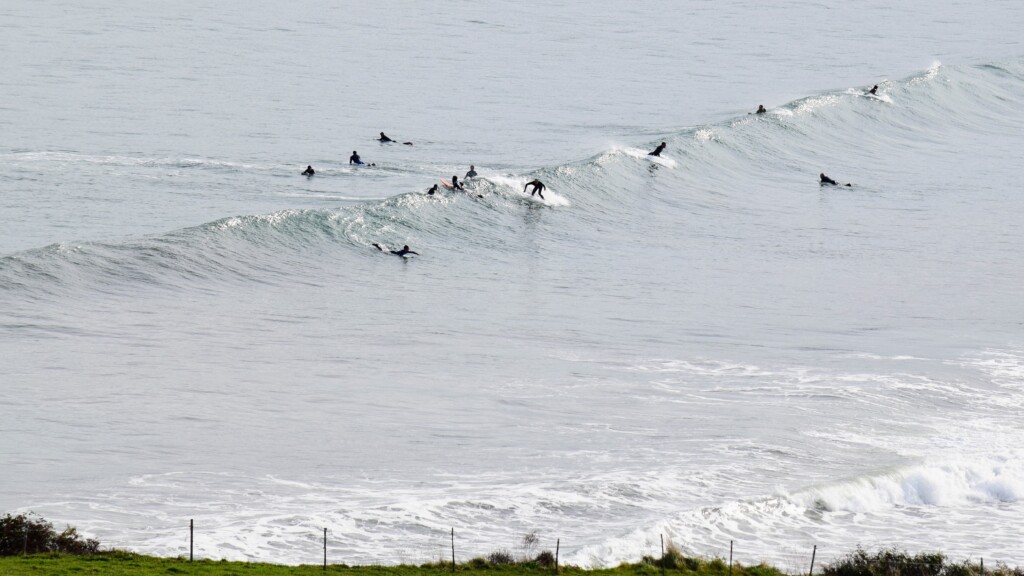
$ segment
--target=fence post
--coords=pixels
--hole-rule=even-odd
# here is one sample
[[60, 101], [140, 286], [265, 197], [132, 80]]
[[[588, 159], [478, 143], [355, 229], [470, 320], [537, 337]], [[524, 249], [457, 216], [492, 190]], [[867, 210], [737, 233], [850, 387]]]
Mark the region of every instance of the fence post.
[[729, 576], [732, 576], [733, 566], [733, 540], [730, 540], [730, 544], [729, 565]]
[[980, 576], [984, 576], [985, 572], [984, 569], [984, 561], [983, 556], [980, 560]]
[[560, 543], [560, 539], [557, 539], [556, 542], [555, 565], [555, 573], [558, 574], [559, 572], [559, 559]]
[[327, 569], [327, 530], [326, 526], [323, 530], [323, 570], [326, 571]]
[[665, 567], [666, 561], [664, 543], [664, 538], [663, 534], [660, 534], [661, 548], [661, 557], [659, 562], [661, 565], [661, 570], [662, 576], [664, 576], [665, 572]]
[[812, 556], [810, 568], [808, 576], [813, 576], [813, 571], [816, 553], [816, 545], [814, 545], [814, 547], [812, 551]]
[[190, 545], [189, 561], [192, 562], [194, 558], [194, 519], [190, 519], [190, 535], [189, 539]]
[[451, 539], [452, 561], [452, 572], [455, 572], [456, 566], [455, 554], [454, 533], [454, 529], [452, 526], [451, 533]]

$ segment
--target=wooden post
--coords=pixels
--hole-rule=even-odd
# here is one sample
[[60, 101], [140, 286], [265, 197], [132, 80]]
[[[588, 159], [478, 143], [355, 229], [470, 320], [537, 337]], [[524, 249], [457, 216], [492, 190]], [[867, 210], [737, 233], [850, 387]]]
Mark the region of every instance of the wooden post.
[[194, 558], [194, 519], [190, 519], [190, 552], [189, 557], [190, 563]]
[[455, 572], [456, 561], [455, 558], [454, 530], [452, 526], [451, 533], [451, 539], [452, 561], [452, 572]]
[[559, 572], [559, 559], [560, 543], [560, 539], [557, 539], [556, 542], [555, 565], [555, 573], [558, 574]]
[[980, 576], [984, 576], [985, 572], [984, 569], [984, 561], [983, 556], [980, 560]]
[[813, 576], [813, 571], [816, 553], [816, 545], [814, 545], [814, 547], [812, 551], [812, 556], [810, 568], [808, 576]]
[[661, 557], [659, 562], [661, 565], [661, 570], [662, 576], [664, 576], [665, 572], [665, 565], [666, 561], [664, 543], [664, 538], [663, 534], [660, 534], [661, 548]]
[[730, 540], [730, 544], [729, 567], [729, 576], [732, 576], [733, 566], [733, 540]]
[[327, 530], [326, 526], [323, 530], [323, 570], [326, 571], [327, 569]]

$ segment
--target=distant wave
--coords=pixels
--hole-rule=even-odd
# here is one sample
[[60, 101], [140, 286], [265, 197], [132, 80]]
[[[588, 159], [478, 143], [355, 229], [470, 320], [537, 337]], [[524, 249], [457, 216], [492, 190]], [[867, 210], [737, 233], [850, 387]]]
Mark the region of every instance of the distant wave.
[[[720, 123], [686, 128], [660, 137], [669, 144], [662, 159], [652, 161], [643, 142], [620, 143], [579, 162], [542, 168], [526, 174], [494, 175], [471, 182], [469, 194], [445, 192], [434, 197], [414, 192], [337, 209], [287, 210], [274, 213], [233, 216], [156, 236], [115, 243], [63, 243], [8, 255], [0, 259], [0, 290], [47, 292], [84, 281], [116, 286], [120, 283], [172, 284], [235, 277], [268, 281], [290, 272], [305, 257], [318, 258], [326, 251], [343, 259], [375, 244], [427, 246], [435, 255], [468, 243], [500, 247], [516, 241], [514, 231], [524, 210], [548, 209], [572, 214], [563, 220], [565, 238], [581, 238], [596, 224], [640, 228], [648, 226], [650, 209], [657, 209], [665, 220], [685, 221], [696, 211], [775, 210], [772, 200], [751, 192], [763, 181], [815, 184], [825, 158], [843, 158], [834, 176], [847, 181], [873, 163], [870, 142], [886, 140], [911, 147], [930, 137], [934, 126], [956, 123], [975, 132], [1021, 120], [1018, 108], [1024, 92], [1024, 65], [1015, 62], [969, 67], [934, 66], [902, 80], [882, 81], [876, 98], [858, 87], [815, 94], [770, 109], [767, 115], [748, 114]], [[127, 156], [86, 156], [71, 153], [17, 151], [3, 155], [9, 163], [40, 154], [49, 162], [85, 162], [116, 165], [147, 164], [181, 169], [252, 170], [293, 175], [296, 167], [193, 158], [138, 158]], [[544, 202], [523, 193], [522, 186], [531, 178], [541, 178], [548, 186]], [[393, 170], [430, 174], [429, 167], [400, 165]]]

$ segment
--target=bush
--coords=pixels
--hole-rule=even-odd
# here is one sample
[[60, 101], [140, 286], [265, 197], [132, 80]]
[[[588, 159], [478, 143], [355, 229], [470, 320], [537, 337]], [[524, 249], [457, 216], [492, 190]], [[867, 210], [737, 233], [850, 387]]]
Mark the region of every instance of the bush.
[[894, 548], [880, 550], [872, 554], [858, 547], [856, 551], [826, 566], [823, 570], [823, 576], [968, 576], [974, 572], [969, 564], [948, 564], [944, 555], [937, 553], [924, 553], [912, 555]]
[[544, 550], [535, 558], [535, 562], [542, 568], [550, 568], [554, 567], [555, 563], [555, 557], [553, 553], [549, 550]]
[[515, 560], [511, 552], [507, 550], [498, 550], [489, 554], [487, 558], [488, 562], [492, 565], [510, 565], [515, 563]]
[[99, 550], [99, 542], [92, 539], [83, 539], [75, 528], [69, 526], [61, 533], [55, 531], [52, 524], [34, 514], [30, 513], [13, 516], [9, 514], [0, 519], [0, 556], [7, 556], [56, 552], [79, 555], [96, 554]]

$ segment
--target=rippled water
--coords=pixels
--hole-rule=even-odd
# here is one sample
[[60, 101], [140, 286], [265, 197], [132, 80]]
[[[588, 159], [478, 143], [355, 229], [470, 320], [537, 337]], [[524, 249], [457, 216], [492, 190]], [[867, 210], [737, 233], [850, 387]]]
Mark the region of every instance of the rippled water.
[[[978, 6], [665, 3], [529, 5], [484, 2], [372, 6], [244, 5], [92, 6], [52, 2], [0, 7], [0, 204], [5, 224], [0, 230], [0, 508], [33, 510], [115, 546], [171, 556], [188, 552], [187, 521], [196, 519], [199, 555], [290, 563], [316, 562], [325, 526], [333, 562], [423, 562], [444, 555], [453, 526], [461, 559], [519, 545], [529, 532], [576, 564], [605, 564], [656, 552], [663, 533], [684, 551], [719, 557], [736, 540], [737, 560], [804, 569], [812, 545], [826, 560], [864, 543], [1020, 564], [1024, 384], [1022, 202], [1017, 181], [1024, 141], [1024, 9], [1007, 1]], [[463, 174], [472, 163], [480, 174], [465, 193], [423, 194], [438, 179]], [[378, 252], [372, 245], [410, 246], [422, 255], [406, 261]], [[548, 184], [544, 202], [522, 193], [533, 177]], [[667, 158], [653, 163], [645, 153], [664, 140]], [[853, 187], [818, 187], [820, 171]], [[349, 167], [352, 148], [376, 167]], [[381, 130], [410, 146], [375, 142]]]

